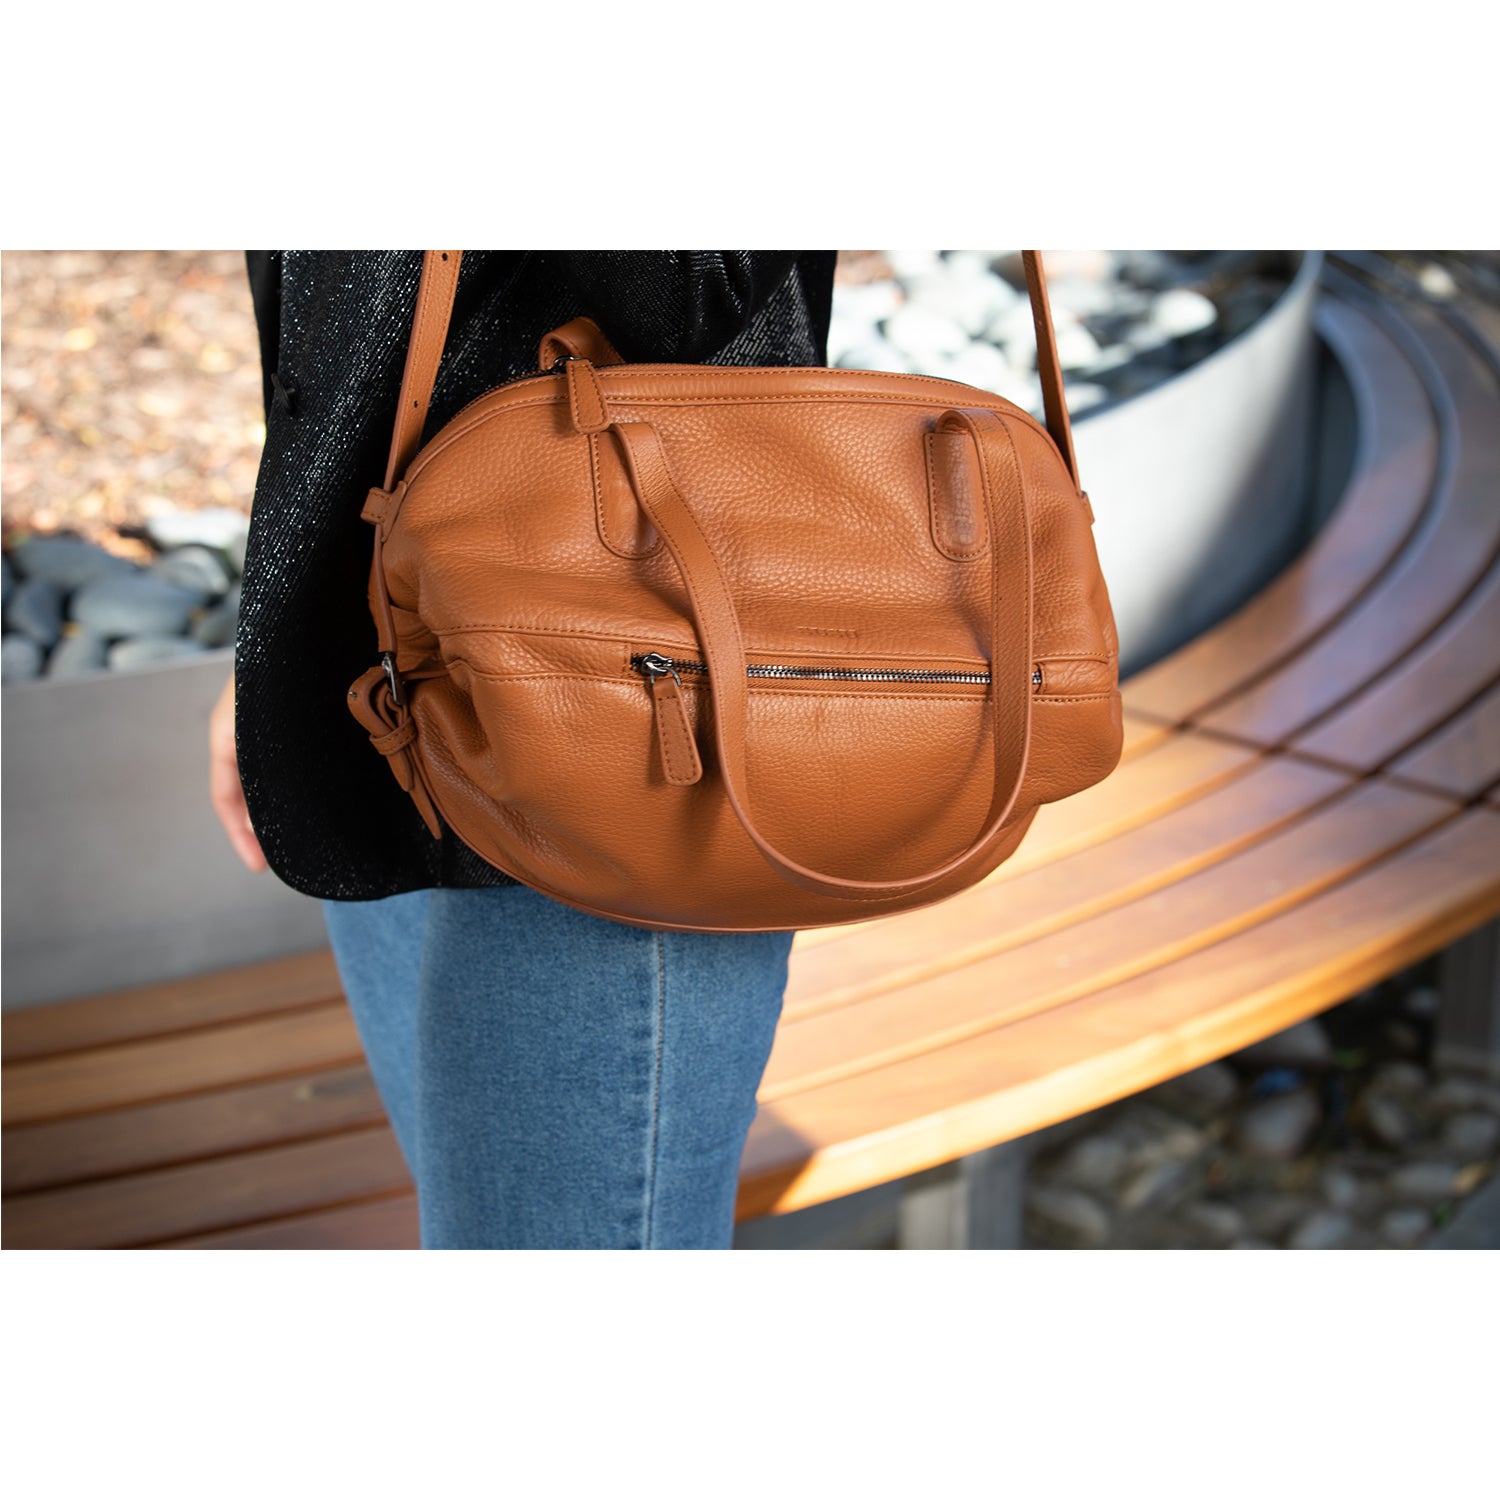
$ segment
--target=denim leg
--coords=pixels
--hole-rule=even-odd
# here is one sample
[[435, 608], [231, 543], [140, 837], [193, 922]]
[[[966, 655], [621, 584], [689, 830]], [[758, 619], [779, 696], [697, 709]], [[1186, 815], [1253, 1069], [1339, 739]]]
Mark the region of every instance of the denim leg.
[[375, 1082], [409, 1168], [415, 1171], [415, 1045], [422, 953], [430, 891], [422, 890], [376, 901], [324, 901], [322, 907], [338, 969]]
[[739, 1161], [781, 1008], [793, 933], [701, 934], [651, 931], [584, 914], [523, 887], [432, 891], [423, 954], [416, 1040], [416, 1159], [424, 1245], [430, 1248], [726, 1248], [731, 1243]]

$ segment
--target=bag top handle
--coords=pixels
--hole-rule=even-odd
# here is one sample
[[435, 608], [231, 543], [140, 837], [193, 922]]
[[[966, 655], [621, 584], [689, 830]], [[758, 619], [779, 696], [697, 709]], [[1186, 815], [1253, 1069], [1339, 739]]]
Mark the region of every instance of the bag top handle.
[[[392, 491], [418, 449], [448, 331], [459, 274], [462, 251], [425, 251], [384, 487]], [[1078, 488], [1078, 471], [1044, 272], [1039, 252], [1030, 250], [1021, 252], [1036, 333], [1038, 363], [1046, 425], [1074, 483]]]

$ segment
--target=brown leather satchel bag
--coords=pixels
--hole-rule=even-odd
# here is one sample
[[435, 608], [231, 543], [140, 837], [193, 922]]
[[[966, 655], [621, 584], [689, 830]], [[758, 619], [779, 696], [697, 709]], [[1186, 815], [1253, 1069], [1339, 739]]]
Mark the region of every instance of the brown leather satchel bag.
[[692, 931], [786, 930], [856, 922], [934, 903], [977, 883], [1015, 851], [1039, 807], [1099, 782], [1118, 763], [1122, 734], [1116, 631], [1076, 467], [1041, 266], [1033, 251], [1025, 259], [1037, 330], [1047, 426], [1000, 397], [942, 378], [828, 369], [624, 364], [594, 324], [581, 318], [542, 340], [541, 373], [486, 392], [417, 451], [447, 330], [461, 256], [427, 252], [384, 488], [371, 491], [363, 514], [376, 530], [369, 593], [383, 660], [353, 686], [350, 705], [437, 838], [445, 826], [494, 866], [567, 905], [637, 926]]

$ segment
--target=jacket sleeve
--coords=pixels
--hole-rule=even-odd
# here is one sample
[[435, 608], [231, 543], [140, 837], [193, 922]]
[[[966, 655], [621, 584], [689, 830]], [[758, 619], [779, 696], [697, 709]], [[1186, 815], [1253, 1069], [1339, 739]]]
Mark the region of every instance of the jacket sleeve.
[[800, 253], [796, 251], [556, 251], [548, 253], [625, 359], [702, 362], [742, 332], [791, 273]]

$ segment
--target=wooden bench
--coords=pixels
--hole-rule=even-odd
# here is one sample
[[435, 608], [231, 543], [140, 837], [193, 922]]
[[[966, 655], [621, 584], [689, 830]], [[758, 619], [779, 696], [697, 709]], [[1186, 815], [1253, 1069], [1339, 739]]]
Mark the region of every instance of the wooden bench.
[[[1010, 1143], [1267, 1036], [1440, 949], [1467, 952], [1471, 994], [1457, 1010], [1480, 1050], [1493, 1043], [1493, 939], [1500, 894], [1500, 318], [1489, 307], [1439, 308], [1330, 273], [1319, 332], [1351, 384], [1360, 447], [1340, 505], [1300, 558], [1230, 619], [1126, 684], [1127, 746], [1118, 772], [1085, 794], [1042, 810], [1021, 852], [981, 885], [926, 912], [797, 936], [784, 1015], [744, 1157], [741, 1219], [778, 1215], [907, 1178], [903, 1244], [1013, 1243], [1020, 1159]], [[369, 1078], [329, 955], [316, 955], [18, 1013], [4, 1023], [6, 1246], [396, 1247], [416, 1243], [413, 1192]]]

